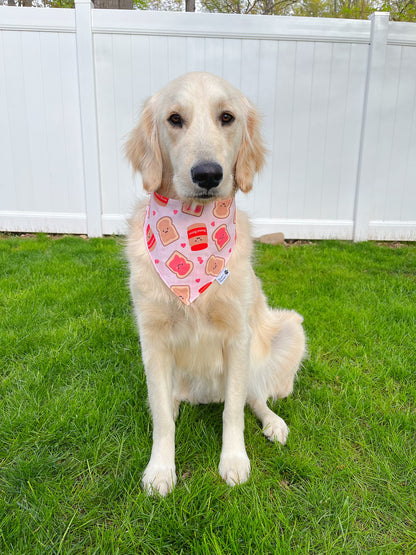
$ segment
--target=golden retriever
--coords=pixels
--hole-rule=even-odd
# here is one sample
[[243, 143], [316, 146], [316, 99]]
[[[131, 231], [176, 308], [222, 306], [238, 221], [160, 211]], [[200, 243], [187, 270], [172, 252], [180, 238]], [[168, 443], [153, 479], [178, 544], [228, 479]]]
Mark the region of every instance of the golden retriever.
[[[266, 438], [285, 444], [288, 432], [285, 422], [268, 407], [266, 400], [286, 397], [292, 392], [295, 377], [305, 352], [305, 339], [301, 316], [294, 311], [269, 309], [251, 265], [252, 245], [248, 216], [237, 210], [235, 245], [227, 264], [229, 278], [222, 284], [215, 282], [192, 303], [184, 304], [160, 278], [150, 257], [144, 235], [143, 224], [149, 199], [138, 204], [130, 220], [127, 250], [130, 269], [130, 285], [139, 331], [153, 423], [153, 445], [150, 460], [143, 474], [143, 488], [149, 493], [169, 494], [176, 482], [175, 459], [175, 422], [181, 402], [199, 403], [224, 402], [222, 446], [218, 473], [230, 486], [244, 482], [249, 478], [250, 464], [244, 443], [244, 408], [247, 403], [260, 420]], [[198, 202], [204, 206], [222, 199], [232, 199], [239, 188], [245, 194], [252, 188], [253, 179], [264, 163], [265, 149], [260, 135], [258, 113], [248, 99], [223, 79], [208, 73], [196, 72], [187, 74], [171, 82], [146, 102], [139, 122], [126, 143], [126, 154], [134, 169], [140, 171], [145, 191], [192, 204]]]

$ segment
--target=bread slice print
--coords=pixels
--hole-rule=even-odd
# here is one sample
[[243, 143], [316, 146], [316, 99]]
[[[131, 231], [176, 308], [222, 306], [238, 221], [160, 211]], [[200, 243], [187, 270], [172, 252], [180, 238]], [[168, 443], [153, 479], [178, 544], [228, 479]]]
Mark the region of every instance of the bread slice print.
[[190, 287], [187, 285], [172, 285], [171, 288], [172, 291], [184, 304], [189, 305], [190, 303]]
[[177, 251], [174, 251], [170, 258], [166, 261], [166, 265], [170, 271], [176, 275], [180, 279], [187, 277], [191, 272], [193, 268], [193, 262], [189, 260], [183, 255]]
[[230, 214], [230, 207], [232, 203], [232, 199], [221, 199], [223, 200], [215, 201], [215, 205], [213, 211], [213, 215], [217, 218], [222, 219], [227, 218]]
[[156, 227], [160, 237], [160, 239], [163, 245], [166, 246], [172, 243], [178, 239], [179, 235], [176, 228], [173, 223], [171, 217], [165, 216], [158, 220]]
[[182, 205], [182, 211], [183, 213], [197, 217], [201, 216], [205, 207], [201, 204], [194, 202], [196, 201], [192, 201], [190, 202], [184, 202]]
[[222, 257], [218, 257], [214, 255], [211, 255], [207, 261], [205, 269], [205, 273], [208, 275], [212, 276], [217, 277], [224, 268], [225, 266], [225, 261]]
[[229, 243], [229, 242], [231, 238], [228, 232], [227, 225], [223, 224], [217, 228], [212, 234], [212, 238], [219, 252], [220, 251]]

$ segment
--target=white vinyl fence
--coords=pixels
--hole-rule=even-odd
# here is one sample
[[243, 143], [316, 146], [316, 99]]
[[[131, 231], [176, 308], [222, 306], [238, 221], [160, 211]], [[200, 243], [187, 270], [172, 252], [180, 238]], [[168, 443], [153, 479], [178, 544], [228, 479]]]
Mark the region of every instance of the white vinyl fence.
[[375, 13], [369, 21], [283, 17], [114, 10], [93, 10], [88, 0], [77, 0], [75, 10], [0, 7], [0, 229], [8, 231], [43, 231], [57, 233], [87, 233], [91, 236], [125, 232], [127, 217], [141, 191], [140, 177], [134, 177], [122, 154], [122, 145], [139, 114], [143, 101], [171, 79], [188, 71], [203, 70], [218, 74], [237, 86], [258, 106], [263, 116], [263, 131], [269, 151], [268, 162], [249, 196], [238, 195], [239, 205], [251, 214], [255, 236], [280, 230], [289, 238], [319, 238], [416, 240], [416, 24], [389, 22], [389, 14]]

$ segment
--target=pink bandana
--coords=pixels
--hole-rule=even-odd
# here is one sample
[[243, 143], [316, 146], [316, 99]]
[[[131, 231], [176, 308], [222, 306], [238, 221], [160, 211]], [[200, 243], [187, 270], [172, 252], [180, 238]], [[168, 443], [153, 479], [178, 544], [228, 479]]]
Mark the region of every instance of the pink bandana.
[[234, 248], [236, 235], [235, 216], [236, 209], [234, 199], [225, 199], [202, 205], [195, 201], [183, 202], [154, 193], [147, 208], [144, 226], [144, 232], [148, 252], [160, 277], [177, 297], [185, 304], [190, 304], [211, 285], [215, 278], [221, 284], [228, 276], [226, 265]]

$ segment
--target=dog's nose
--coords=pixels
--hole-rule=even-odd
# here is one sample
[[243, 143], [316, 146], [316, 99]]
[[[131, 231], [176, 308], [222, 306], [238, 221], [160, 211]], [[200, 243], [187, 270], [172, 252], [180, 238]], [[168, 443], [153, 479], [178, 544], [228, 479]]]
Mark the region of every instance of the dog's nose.
[[218, 163], [212, 162], [203, 162], [196, 165], [191, 169], [191, 173], [192, 181], [208, 191], [212, 188], [217, 187], [222, 180], [223, 176], [223, 172], [222, 168]]

